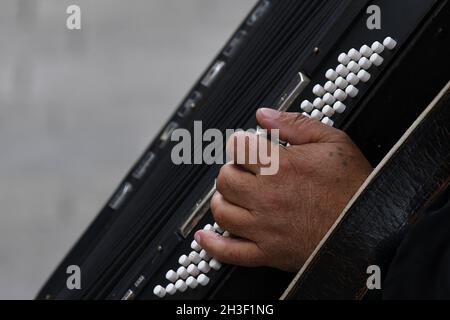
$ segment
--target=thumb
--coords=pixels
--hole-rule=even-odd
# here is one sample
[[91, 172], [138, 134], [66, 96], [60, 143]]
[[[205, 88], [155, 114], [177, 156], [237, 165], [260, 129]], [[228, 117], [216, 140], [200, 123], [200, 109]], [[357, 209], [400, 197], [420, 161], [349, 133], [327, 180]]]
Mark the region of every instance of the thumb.
[[301, 114], [297, 113], [280, 112], [276, 110], [267, 108], [263, 108], [258, 110], [256, 115], [258, 122], [263, 128], [268, 130], [275, 129], [279, 129], [280, 139], [288, 142], [292, 145], [297, 145], [313, 143], [327, 143], [344, 142], [347, 138], [346, 134], [339, 130], [325, 125], [318, 121], [309, 118]]

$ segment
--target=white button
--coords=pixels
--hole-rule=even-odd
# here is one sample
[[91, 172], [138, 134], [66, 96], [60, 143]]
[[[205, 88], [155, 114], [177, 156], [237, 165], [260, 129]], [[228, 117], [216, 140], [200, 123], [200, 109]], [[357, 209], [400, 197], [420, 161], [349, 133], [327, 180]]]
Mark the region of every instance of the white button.
[[166, 296], [166, 291], [162, 286], [158, 285], [154, 288], [153, 292], [154, 294], [154, 295], [158, 296], [160, 298], [164, 298], [165, 294]]
[[320, 110], [315, 109], [312, 113], [311, 116], [311, 118], [319, 121], [323, 118], [323, 114], [322, 113]]
[[310, 118], [310, 115], [308, 113], [304, 112], [303, 111], [302, 115], [308, 118]]
[[391, 37], [387, 37], [383, 42], [383, 44], [387, 49], [392, 50], [397, 46], [397, 42], [392, 38]]
[[355, 61], [359, 61], [359, 60], [361, 57], [361, 53], [357, 50], [353, 48], [349, 51], [348, 55], [351, 59]]
[[350, 72], [347, 67], [341, 64], [336, 68], [336, 72], [339, 73], [337, 74], [343, 77], [346, 77], [349, 73]]
[[348, 64], [347, 68], [353, 73], [357, 73], [360, 69], [361, 68], [357, 62], [353, 61], [352, 61]]
[[334, 125], [334, 121], [333, 121], [327, 117], [326, 116], [323, 120], [322, 118], [322, 123], [328, 126], [332, 127]]
[[306, 112], [310, 112], [312, 111], [314, 107], [312, 103], [309, 101], [306, 100], [301, 103], [301, 109]]
[[197, 281], [194, 277], [190, 276], [186, 281], [187, 286], [193, 289], [194, 289], [198, 286], [198, 282]]
[[370, 61], [376, 66], [381, 66], [384, 61], [384, 60], [379, 54], [375, 53], [370, 57]]
[[351, 85], [347, 87], [346, 90], [347, 95], [353, 98], [357, 96], [359, 92], [359, 90], [355, 87], [352, 85]]
[[318, 109], [320, 109], [325, 105], [324, 101], [320, 98], [316, 98], [313, 103], [314, 107]]
[[183, 266], [182, 266], [177, 269], [177, 273], [178, 277], [182, 279], [186, 279], [189, 275], [189, 273], [188, 273], [186, 268]]
[[206, 273], [208, 273], [210, 270], [211, 269], [209, 265], [206, 261], [202, 261], [198, 264], [198, 268], [201, 272]]
[[345, 112], [346, 108], [346, 106], [341, 102], [340, 101], [336, 102], [333, 106], [333, 108], [337, 113], [341, 114]]
[[355, 86], [360, 82], [360, 80], [356, 74], [352, 73], [351, 73], [347, 76], [346, 80], [351, 84]]
[[322, 111], [323, 114], [328, 117], [332, 117], [335, 113], [335, 110], [329, 105], [328, 105], [324, 107]]
[[338, 62], [344, 65], [347, 65], [351, 60], [349, 56], [345, 53], [341, 53], [338, 57]]
[[324, 100], [325, 104], [330, 105], [334, 104], [335, 100], [334, 95], [330, 93], [326, 93], [323, 97], [323, 102]]
[[176, 292], [177, 291], [174, 284], [172, 283], [171, 283], [167, 285], [165, 289], [166, 292], [170, 295], [174, 295]]
[[180, 255], [179, 261], [178, 259], [179, 264], [186, 267], [190, 264], [190, 260], [188, 256], [184, 255], [182, 255], [181, 257]]
[[316, 96], [321, 97], [325, 94], [325, 92], [324, 88], [320, 85], [317, 85], [313, 87], [313, 92]]
[[214, 231], [214, 227], [210, 224], [207, 224], [203, 229], [207, 231]]
[[227, 231], [223, 231], [225, 232], [221, 235], [224, 237], [230, 237], [230, 233]]
[[336, 84], [338, 88], [343, 89], [345, 89], [348, 85], [348, 81], [343, 78], [344, 77], [338, 77], [340, 78], [336, 79], [335, 84]]
[[223, 233], [224, 230], [220, 228], [220, 226], [216, 223], [214, 223], [214, 226], [213, 226], [216, 231], [216, 232], [221, 233]]
[[196, 265], [192, 264], [187, 267], [187, 272], [192, 276], [196, 277], [200, 273], [199, 270]]
[[197, 278], [198, 283], [203, 286], [205, 286], [209, 283], [210, 279], [206, 275], [202, 274]]
[[198, 244], [196, 240], [193, 240], [191, 243], [191, 248], [196, 251], [198, 252], [199, 251], [202, 249], [200, 245]]
[[330, 81], [329, 81], [325, 83], [324, 88], [327, 92], [334, 93], [337, 88], [337, 87], [334, 82]]
[[178, 277], [177, 273], [173, 270], [169, 270], [166, 274], [166, 276], [165, 276], [167, 280], [171, 282], [175, 282], [178, 278]]
[[[372, 62], [368, 59], [366, 57], [362, 57], [360, 61], [359, 59], [359, 66], [364, 69], [367, 70], [371, 68], [372, 66]], [[357, 73], [356, 71], [355, 73]]]
[[206, 261], [208, 261], [212, 258], [211, 257], [205, 250], [201, 250], [199, 254], [200, 258]]
[[370, 73], [368, 73], [368, 72], [364, 70], [360, 70], [357, 76], [358, 76], [359, 79], [363, 82], [364, 82], [364, 83], [369, 81], [371, 77]]
[[220, 269], [222, 265], [220, 262], [215, 259], [211, 259], [210, 263], [209, 261], [209, 266], [213, 269], [217, 271], [220, 270]]
[[379, 42], [377, 41], [372, 44], [371, 48], [373, 51], [374, 52], [380, 54], [383, 52], [385, 47]]
[[373, 54], [373, 50], [368, 46], [367, 45], [363, 45], [360, 50], [361, 55], [368, 58]]
[[347, 97], [347, 95], [343, 90], [339, 89], [334, 93], [334, 96], [337, 100], [342, 101], [344, 101]]
[[192, 251], [189, 255], [189, 260], [195, 264], [197, 264], [202, 260], [198, 253], [196, 251]]
[[338, 74], [335, 70], [331, 69], [329, 69], [326, 73], [325, 75], [327, 79], [331, 81], [335, 81], [338, 76]]
[[175, 288], [180, 292], [184, 292], [186, 291], [188, 287], [184, 280], [178, 280], [175, 284]]

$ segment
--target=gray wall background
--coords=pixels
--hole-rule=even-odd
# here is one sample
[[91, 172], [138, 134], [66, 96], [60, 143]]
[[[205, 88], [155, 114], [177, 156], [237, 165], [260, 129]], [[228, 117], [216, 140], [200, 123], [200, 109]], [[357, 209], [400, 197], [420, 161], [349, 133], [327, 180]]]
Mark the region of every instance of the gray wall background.
[[[183, 96], [219, 50], [256, 1], [251, 0], [0, 0], [0, 278], [0, 299], [32, 299], [51, 272], [94, 217], [127, 171], [172, 112]], [[66, 9], [69, 4], [78, 4], [82, 10], [82, 31], [70, 31], [65, 28]]]

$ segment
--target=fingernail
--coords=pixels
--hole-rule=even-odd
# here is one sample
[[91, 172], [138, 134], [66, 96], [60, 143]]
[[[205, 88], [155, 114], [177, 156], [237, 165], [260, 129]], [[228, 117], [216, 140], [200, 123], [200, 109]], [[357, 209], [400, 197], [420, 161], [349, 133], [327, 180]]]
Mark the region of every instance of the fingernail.
[[200, 231], [199, 231], [195, 233], [194, 238], [196, 241], [196, 242], [200, 244], [201, 238]]
[[259, 108], [259, 112], [264, 118], [271, 119], [278, 119], [280, 115], [280, 112], [276, 110], [268, 108], [261, 108], [260, 110]]

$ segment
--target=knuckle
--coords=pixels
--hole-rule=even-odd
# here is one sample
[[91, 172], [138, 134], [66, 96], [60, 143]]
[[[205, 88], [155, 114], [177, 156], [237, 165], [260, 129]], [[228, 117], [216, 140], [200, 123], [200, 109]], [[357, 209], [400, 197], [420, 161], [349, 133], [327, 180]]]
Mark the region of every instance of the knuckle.
[[314, 125], [317, 125], [318, 122], [315, 120], [307, 117], [299, 113], [284, 113], [282, 120], [281, 120], [284, 126], [293, 128], [297, 130], [303, 129]]
[[234, 139], [238, 140], [242, 139], [246, 139], [248, 135], [247, 132], [243, 131], [244, 130], [240, 130], [235, 132], [231, 135], [231, 137], [234, 141]]
[[217, 192], [216, 192], [213, 196], [211, 200], [210, 205], [211, 210], [213, 213], [220, 209], [220, 199]]
[[297, 113], [293, 114], [291, 114], [288, 118], [288, 122], [287, 124], [291, 126], [300, 127], [304, 126], [312, 122], [313, 120], [301, 114]]
[[216, 187], [219, 192], [222, 193], [230, 188], [230, 184], [231, 176], [230, 169], [229, 165], [224, 165], [220, 170], [219, 174], [216, 181]]
[[350, 139], [348, 135], [344, 131], [340, 130], [335, 130], [335, 134], [338, 139], [346, 142], [350, 141]]
[[[237, 148], [240, 147], [245, 146], [246, 133], [242, 131], [236, 131], [238, 132], [234, 132], [229, 138], [226, 145], [227, 150], [228, 150], [233, 153], [234, 153]], [[241, 150], [236, 150], [239, 151]]]
[[233, 133], [228, 139], [226, 145], [226, 149], [230, 151], [234, 151], [234, 148], [236, 144], [235, 139], [236, 141], [236, 133]]
[[228, 225], [228, 221], [227, 216], [224, 210], [223, 211], [223, 206], [219, 205], [213, 211], [213, 215], [215, 220], [222, 228], [226, 228]]
[[297, 114], [295, 118], [295, 124], [298, 126], [302, 126], [307, 125], [313, 122], [314, 120], [301, 114]]
[[232, 165], [228, 164], [221, 168], [219, 175], [217, 179], [216, 186], [217, 189], [221, 194], [226, 195], [230, 193], [239, 193], [240, 187], [242, 187], [242, 182], [240, 178], [239, 173], [233, 170]]

